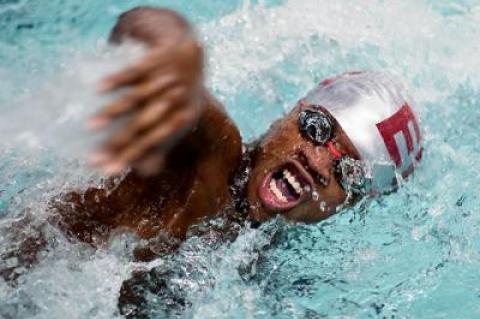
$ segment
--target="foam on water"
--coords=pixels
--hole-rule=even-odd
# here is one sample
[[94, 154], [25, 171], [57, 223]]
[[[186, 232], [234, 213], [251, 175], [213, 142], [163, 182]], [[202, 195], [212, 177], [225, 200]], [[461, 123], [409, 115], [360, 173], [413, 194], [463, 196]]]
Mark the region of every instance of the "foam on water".
[[[480, 19], [478, 6], [464, 7], [461, 15], [445, 16], [434, 10], [427, 1], [391, 1], [384, 3], [373, 1], [368, 4], [345, 0], [336, 2], [316, 1], [290, 1], [281, 6], [267, 8], [246, 6], [234, 14], [226, 16], [204, 28], [211, 51], [210, 59], [212, 84], [227, 101], [235, 105], [235, 110], [247, 109], [251, 113], [251, 107], [241, 105], [237, 107], [239, 96], [249, 91], [247, 102], [253, 99], [265, 115], [272, 112], [271, 108], [281, 105], [287, 108], [322, 78], [351, 69], [385, 69], [403, 79], [415, 92], [416, 99], [420, 104], [444, 98], [451, 93], [447, 88], [454, 88], [460, 83], [468, 82], [478, 88], [479, 78], [476, 74], [480, 69], [480, 61], [475, 58], [475, 52], [479, 49], [477, 24]], [[246, 128], [255, 131], [255, 136], [259, 134], [258, 129]], [[451, 6], [462, 9], [460, 4]], [[214, 31], [222, 29], [221, 35]]]
[[97, 51], [93, 54], [83, 54], [76, 52], [71, 53], [75, 56], [64, 57], [56, 74], [47, 81], [41, 79], [25, 93], [9, 102], [13, 107], [3, 109], [4, 114], [0, 123], [0, 143], [5, 147], [20, 145], [31, 148], [49, 148], [54, 147], [65, 156], [68, 154], [72, 157], [82, 157], [80, 151], [85, 151], [85, 145], [79, 144], [89, 138], [85, 125], [86, 120], [110, 99], [98, 95], [95, 90], [97, 82], [104, 76], [120, 69], [141, 56], [143, 49], [137, 45], [130, 44], [117, 48], [109, 48], [104, 44], [99, 44]]
[[[291, 0], [273, 6], [246, 1], [222, 16], [195, 19], [208, 50], [209, 86], [225, 103], [247, 139], [256, 137], [322, 78], [348, 70], [363, 69], [384, 69], [404, 80], [416, 98], [425, 137], [424, 159], [414, 178], [395, 193], [360, 205], [317, 225], [287, 225], [278, 219], [256, 230], [245, 228], [234, 242], [210, 241], [208, 236], [195, 236], [188, 240], [178, 254], [145, 264], [132, 263], [129, 258], [135, 238], [117, 236], [105, 247], [96, 251], [83, 244], [69, 242], [54, 227], [47, 227], [49, 251], [42, 254], [40, 263], [23, 275], [16, 289], [0, 283], [0, 311], [3, 316], [47, 318], [111, 318], [116, 316], [116, 300], [120, 286], [134, 268], [157, 269], [172, 274], [166, 278], [168, 285], [192, 306], [182, 316], [190, 318], [322, 318], [383, 318], [477, 318], [480, 314], [479, 299], [480, 233], [479, 203], [478, 124], [480, 120], [480, 61], [477, 57], [480, 47], [480, 6], [477, 1], [377, 0], [360, 2], [352, 0], [333, 1]], [[119, 6], [113, 0], [81, 7], [82, 16], [64, 11], [58, 27], [43, 30], [63, 30], [58, 36], [49, 33], [47, 43], [64, 40], [68, 43], [38, 58], [34, 51], [26, 53], [25, 61], [34, 61], [35, 69], [41, 70], [60, 54], [64, 63], [45, 73], [46, 78], [35, 72], [28, 78], [25, 65], [16, 56], [21, 48], [39, 45], [34, 39], [17, 43], [13, 32], [0, 38], [3, 55], [8, 56], [8, 64], [0, 65], [0, 76], [11, 80], [2, 81], [0, 140], [5, 146], [0, 160], [1, 184], [0, 209], [9, 214], [1, 220], [2, 252], [14, 243], [9, 227], [15, 218], [28, 208], [39, 224], [45, 219], [45, 201], [62, 190], [99, 182], [99, 176], [83, 165], [83, 154], [99, 140], [84, 134], [82, 121], [105, 101], [88, 88], [97, 77], [126, 62], [126, 58], [112, 59], [92, 52], [117, 13], [140, 2], [128, 1]], [[9, 14], [15, 22], [28, 9], [28, 1], [13, 1]], [[160, 317], [165, 314], [162, 296], [151, 296], [151, 310]], [[177, 2], [176, 8], [192, 16], [188, 2]], [[92, 30], [85, 27], [93, 21], [103, 25]], [[65, 22], [69, 14], [76, 17], [75, 22]], [[71, 52], [78, 54], [78, 58], [64, 57]], [[69, 8], [82, 2], [70, 1]], [[79, 30], [89, 30], [83, 38]], [[22, 96], [13, 100], [12, 96], [19, 92]], [[209, 16], [199, 9], [199, 15]]]
[[[99, 43], [96, 53], [72, 53], [73, 56], [64, 57], [56, 74], [46, 79], [39, 79], [35, 86], [30, 88], [24, 93], [12, 99], [2, 109], [4, 114], [0, 120], [0, 142], [3, 174], [0, 178], [4, 195], [0, 200], [0, 207], [5, 207], [12, 193], [24, 190], [31, 196], [35, 193], [42, 194], [50, 187], [63, 189], [69, 187], [85, 185], [94, 181], [98, 183], [102, 179], [99, 174], [86, 165], [87, 155], [105, 138], [107, 133], [93, 134], [87, 131], [86, 121], [103, 105], [112, 100], [113, 96], [99, 96], [96, 92], [96, 85], [101, 77], [120, 69], [138, 58], [143, 53], [143, 48], [134, 44], [127, 44], [118, 48], [108, 48], [105, 44]], [[39, 182], [32, 190], [31, 183]]]

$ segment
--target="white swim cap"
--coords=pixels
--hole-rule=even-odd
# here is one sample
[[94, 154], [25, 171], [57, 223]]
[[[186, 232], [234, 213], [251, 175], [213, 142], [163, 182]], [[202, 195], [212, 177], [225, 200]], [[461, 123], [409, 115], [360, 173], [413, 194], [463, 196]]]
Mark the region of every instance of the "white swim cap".
[[387, 74], [380, 72], [353, 72], [344, 74], [325, 80], [302, 100], [308, 104], [320, 105], [329, 111], [336, 119], [348, 136], [360, 154], [368, 184], [368, 193], [373, 194], [384, 193], [394, 190], [397, 186], [399, 181], [407, 177], [412, 173], [417, 162], [421, 160], [422, 148], [422, 143], [420, 130], [416, 116], [412, 108], [413, 102], [404, 87]]

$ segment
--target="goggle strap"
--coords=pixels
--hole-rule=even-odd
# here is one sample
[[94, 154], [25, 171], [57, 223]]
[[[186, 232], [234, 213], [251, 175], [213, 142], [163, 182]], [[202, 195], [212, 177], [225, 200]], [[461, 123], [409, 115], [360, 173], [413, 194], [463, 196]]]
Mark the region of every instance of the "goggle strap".
[[333, 142], [334, 141], [328, 141], [326, 145], [332, 156], [337, 160], [341, 159], [342, 155], [336, 148]]

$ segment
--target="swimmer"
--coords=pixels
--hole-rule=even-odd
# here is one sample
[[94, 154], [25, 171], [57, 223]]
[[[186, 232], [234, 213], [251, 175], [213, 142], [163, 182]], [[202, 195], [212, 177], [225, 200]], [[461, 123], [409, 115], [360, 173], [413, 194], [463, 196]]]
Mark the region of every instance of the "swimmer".
[[[235, 203], [245, 208], [247, 219], [260, 222], [279, 215], [291, 221], [312, 223], [327, 218], [344, 206], [352, 204], [364, 196], [392, 191], [396, 186], [399, 176], [405, 178], [410, 175], [421, 155], [421, 138], [417, 120], [411, 108], [412, 103], [402, 87], [385, 74], [373, 72], [356, 72], [344, 74], [324, 81], [298, 102], [291, 112], [276, 122], [260, 140], [249, 146], [242, 146], [240, 133], [221, 105], [205, 88], [201, 45], [186, 20], [170, 10], [142, 7], [122, 14], [112, 32], [110, 39], [113, 44], [128, 40], [139, 41], [147, 46], [147, 55], [136, 64], [102, 81], [101, 92], [114, 92], [124, 88], [128, 91], [97, 114], [90, 122], [92, 129], [103, 129], [119, 118], [129, 116], [130, 122], [113, 135], [92, 157], [92, 161], [109, 174], [117, 174], [128, 168], [133, 169], [113, 191], [87, 190], [86, 205], [93, 219], [106, 228], [127, 228], [145, 238], [156, 236], [160, 229], [180, 238], [184, 237], [190, 226], [206, 218], [212, 218]], [[78, 197], [74, 202], [82, 206]]]
[[[151, 7], [140, 7], [122, 14], [111, 33], [110, 42], [117, 45], [125, 41], [138, 41], [147, 47], [147, 53], [137, 63], [103, 80], [99, 89], [104, 93], [121, 92], [117, 100], [106, 106], [88, 123], [93, 130], [103, 130], [122, 117], [129, 121], [109, 138], [91, 157], [92, 163], [111, 176], [127, 172], [119, 183], [109, 178], [103, 188], [92, 188], [60, 195], [51, 202], [52, 216], [49, 221], [72, 237], [94, 245], [104, 242], [112, 232], [128, 231], [144, 239], [158, 238], [166, 234], [181, 241], [191, 226], [220, 215], [256, 223], [280, 216], [290, 221], [312, 223], [328, 218], [347, 205], [352, 205], [362, 198], [394, 191], [401, 180], [411, 175], [422, 153], [420, 129], [412, 107], [413, 103], [400, 84], [382, 72], [356, 72], [346, 73], [323, 81], [302, 98], [289, 113], [275, 122], [264, 136], [250, 145], [243, 145], [239, 131], [222, 106], [204, 86], [204, 52], [189, 23], [175, 12]], [[165, 251], [157, 245], [136, 251], [136, 260], [148, 260]]]

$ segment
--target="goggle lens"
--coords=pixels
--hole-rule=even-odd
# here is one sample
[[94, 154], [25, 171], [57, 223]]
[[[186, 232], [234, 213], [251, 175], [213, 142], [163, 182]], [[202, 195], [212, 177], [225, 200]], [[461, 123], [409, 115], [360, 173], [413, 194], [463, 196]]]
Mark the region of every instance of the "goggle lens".
[[307, 137], [314, 142], [322, 145], [326, 144], [331, 139], [333, 134], [332, 123], [330, 119], [324, 112], [317, 110], [301, 110], [299, 117], [299, 127], [301, 132]]
[[344, 156], [339, 160], [337, 161], [336, 170], [341, 184], [344, 190], [349, 191], [355, 194], [365, 194], [366, 185], [365, 172], [363, 168], [362, 162], [354, 159], [348, 156]]
[[[320, 110], [309, 109], [305, 109], [300, 112], [299, 119], [299, 128], [303, 135], [317, 144], [322, 145], [326, 145], [333, 137], [333, 124], [331, 118], [325, 113]], [[343, 156], [339, 155], [340, 158], [336, 162], [336, 173], [343, 189], [348, 192], [356, 194], [365, 194], [366, 186], [365, 172], [361, 161], [352, 158], [348, 156]]]

